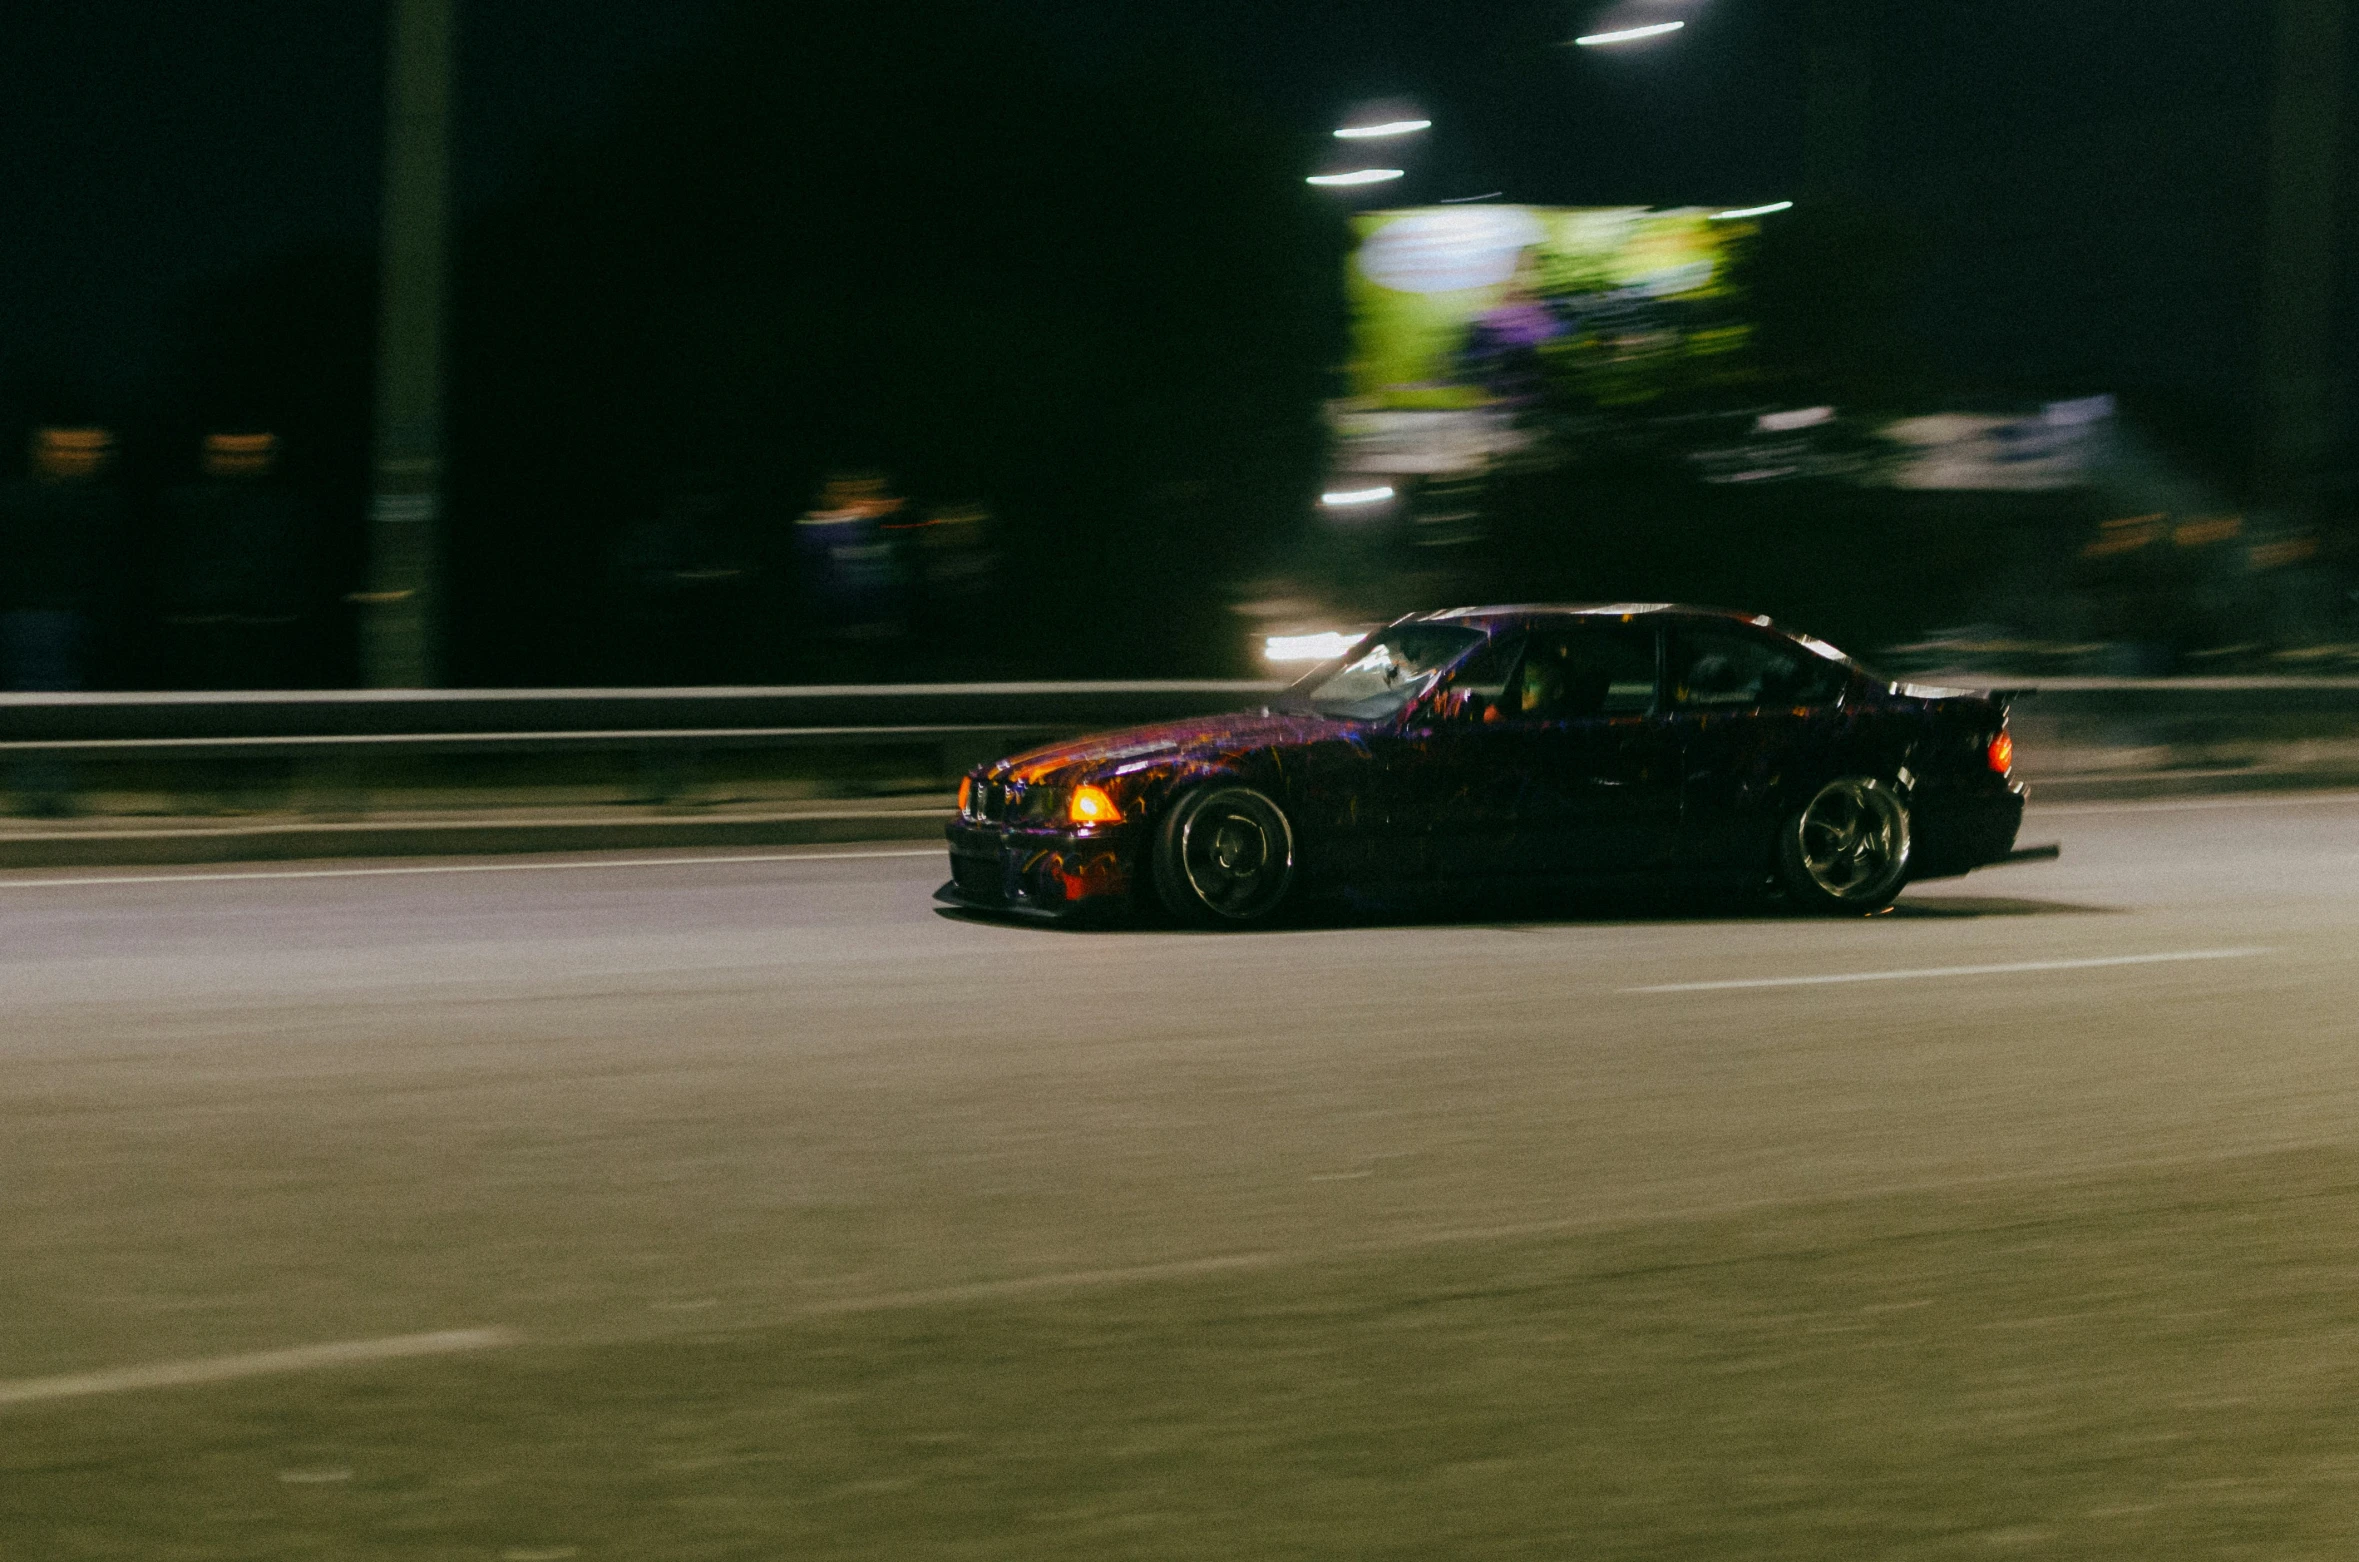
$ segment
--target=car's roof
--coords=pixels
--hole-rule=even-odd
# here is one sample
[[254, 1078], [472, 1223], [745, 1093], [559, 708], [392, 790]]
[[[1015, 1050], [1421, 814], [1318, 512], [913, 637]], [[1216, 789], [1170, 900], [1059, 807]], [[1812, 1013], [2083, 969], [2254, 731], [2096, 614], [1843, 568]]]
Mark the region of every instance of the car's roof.
[[1627, 617], [1660, 615], [1714, 618], [1768, 625], [1768, 618], [1718, 607], [1662, 602], [1610, 602], [1606, 603], [1540, 603], [1460, 607], [1417, 615], [1418, 621], [1459, 621], [1480, 622], [1566, 616]]

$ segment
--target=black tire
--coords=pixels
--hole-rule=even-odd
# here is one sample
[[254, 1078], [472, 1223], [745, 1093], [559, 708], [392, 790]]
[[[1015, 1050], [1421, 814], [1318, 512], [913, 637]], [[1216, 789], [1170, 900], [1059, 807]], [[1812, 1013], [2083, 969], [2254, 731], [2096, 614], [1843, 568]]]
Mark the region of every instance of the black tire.
[[1777, 842], [1777, 869], [1780, 882], [1795, 903], [1805, 909], [1839, 915], [1870, 915], [1890, 908], [1908, 880], [1911, 843], [1908, 807], [1891, 783], [1867, 777], [1844, 777], [1828, 782], [1781, 824]]
[[1271, 922], [1285, 905], [1295, 879], [1295, 843], [1290, 823], [1276, 802], [1249, 786], [1214, 783], [1185, 794], [1165, 815], [1156, 833], [1152, 875], [1159, 900], [1173, 916], [1193, 925], [1243, 927]]

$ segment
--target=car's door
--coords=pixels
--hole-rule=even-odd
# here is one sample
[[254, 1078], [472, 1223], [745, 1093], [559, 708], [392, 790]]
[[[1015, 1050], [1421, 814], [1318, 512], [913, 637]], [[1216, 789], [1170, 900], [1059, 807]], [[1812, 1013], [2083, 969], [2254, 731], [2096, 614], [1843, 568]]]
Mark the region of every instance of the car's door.
[[1418, 874], [1446, 879], [1491, 876], [1507, 870], [1513, 859], [1516, 802], [1534, 766], [1529, 733], [1500, 727], [1495, 713], [1521, 663], [1524, 635], [1507, 630], [1476, 650], [1391, 734], [1378, 740], [1388, 811], [1404, 828], [1398, 838], [1413, 857]]
[[1739, 620], [1681, 622], [1670, 628], [1666, 648], [1667, 729], [1678, 746], [1681, 820], [1676, 855], [1680, 863], [1699, 868], [1742, 867], [1766, 862], [1774, 830], [1796, 789], [1813, 783], [1838, 737], [1841, 699], [1850, 682], [1850, 669], [1777, 634]]
[[1425, 817], [1426, 860], [1441, 877], [1508, 879], [1617, 873], [1663, 861], [1676, 839], [1679, 798], [1675, 746], [1651, 716], [1657, 704], [1658, 641], [1650, 626], [1616, 620], [1565, 619], [1498, 640], [1466, 663], [1435, 696], [1431, 718], [1403, 730], [1408, 749], [1397, 768], [1405, 804]]
[[1666, 861], [1676, 839], [1680, 799], [1676, 744], [1654, 717], [1658, 701], [1658, 637], [1650, 623], [1580, 617], [1532, 629], [1514, 677], [1487, 727], [1499, 737], [1499, 763], [1515, 776], [1507, 852], [1500, 869], [1516, 876], [1593, 876], [1638, 870]]

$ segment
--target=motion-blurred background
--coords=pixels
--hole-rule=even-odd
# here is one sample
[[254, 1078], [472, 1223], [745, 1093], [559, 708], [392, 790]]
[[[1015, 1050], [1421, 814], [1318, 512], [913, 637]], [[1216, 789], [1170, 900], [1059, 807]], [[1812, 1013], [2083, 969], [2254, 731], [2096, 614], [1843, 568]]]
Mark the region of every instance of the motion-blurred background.
[[[391, 70], [387, 7], [98, 1], [8, 8], [0, 71], [0, 445], [10, 464], [0, 539], [8, 682], [14, 689], [762, 684], [1056, 676], [1268, 676], [1271, 656], [1404, 610], [1472, 599], [1686, 599], [1760, 608], [1890, 665], [2115, 674], [2343, 670], [2359, 664], [2354, 572], [2347, 79], [2343, 6], [2323, 0], [1882, 6], [1859, 0], [1502, 0], [1098, 5], [1012, 0], [823, 7], [696, 0], [459, 0], [440, 65]], [[438, 104], [448, 195], [398, 208], [381, 193], [419, 167], [415, 127]], [[441, 302], [428, 351], [387, 362], [423, 297]]]

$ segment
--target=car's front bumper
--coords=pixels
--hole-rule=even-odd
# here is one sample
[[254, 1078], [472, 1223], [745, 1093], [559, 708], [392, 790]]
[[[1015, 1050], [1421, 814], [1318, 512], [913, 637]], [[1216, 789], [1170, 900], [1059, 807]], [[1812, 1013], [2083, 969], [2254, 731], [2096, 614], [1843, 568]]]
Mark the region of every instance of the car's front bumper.
[[1137, 831], [1126, 825], [1079, 829], [1031, 829], [958, 820], [945, 827], [953, 876], [936, 894], [937, 899], [966, 909], [1036, 916], [1068, 917], [1086, 913], [1111, 912], [1126, 907], [1143, 876], [1137, 857]]

